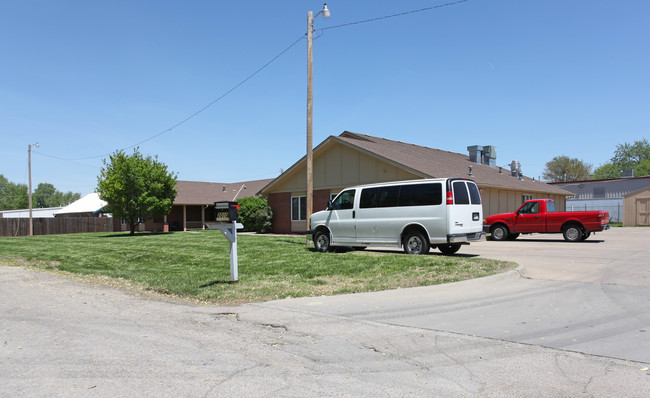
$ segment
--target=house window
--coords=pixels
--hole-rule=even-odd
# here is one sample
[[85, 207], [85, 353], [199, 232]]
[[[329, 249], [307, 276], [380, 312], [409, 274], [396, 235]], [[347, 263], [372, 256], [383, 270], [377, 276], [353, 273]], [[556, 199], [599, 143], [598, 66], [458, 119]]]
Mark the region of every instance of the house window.
[[522, 204], [529, 200], [531, 200], [533, 199], [533, 195], [527, 194], [522, 194]]
[[306, 196], [293, 196], [291, 199], [291, 217], [292, 221], [306, 221]]

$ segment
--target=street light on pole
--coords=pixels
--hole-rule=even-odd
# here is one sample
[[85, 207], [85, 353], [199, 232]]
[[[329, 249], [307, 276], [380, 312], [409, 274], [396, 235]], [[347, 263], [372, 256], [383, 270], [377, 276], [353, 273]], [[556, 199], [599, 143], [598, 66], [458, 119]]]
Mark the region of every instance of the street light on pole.
[[29, 236], [33, 236], [33, 226], [32, 203], [32, 190], [31, 167], [31, 149], [33, 144], [36, 148], [40, 148], [38, 142], [37, 143], [28, 145], [28, 160], [29, 190], [28, 195], [29, 217], [29, 233], [28, 231]]
[[308, 12], [307, 44], [308, 56], [308, 66], [307, 113], [307, 164], [306, 168], [307, 174], [306, 215], [307, 229], [309, 229], [310, 218], [313, 210], [313, 153], [312, 130], [313, 100], [313, 52], [312, 48], [313, 36], [313, 22], [316, 17], [321, 14], [326, 19], [330, 17], [330, 13], [325, 2], [323, 9], [314, 16], [312, 11]]

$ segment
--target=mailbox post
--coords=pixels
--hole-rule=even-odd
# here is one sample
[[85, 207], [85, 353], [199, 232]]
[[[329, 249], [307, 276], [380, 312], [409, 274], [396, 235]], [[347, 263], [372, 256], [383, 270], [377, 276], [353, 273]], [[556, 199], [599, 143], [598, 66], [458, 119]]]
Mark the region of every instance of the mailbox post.
[[220, 201], [215, 202], [216, 216], [216, 222], [210, 223], [206, 223], [210, 229], [219, 229], [229, 241], [230, 251], [230, 283], [238, 283], [238, 269], [237, 246], [237, 229], [243, 229], [243, 225], [237, 222], [238, 220], [238, 213], [239, 207], [236, 201]]

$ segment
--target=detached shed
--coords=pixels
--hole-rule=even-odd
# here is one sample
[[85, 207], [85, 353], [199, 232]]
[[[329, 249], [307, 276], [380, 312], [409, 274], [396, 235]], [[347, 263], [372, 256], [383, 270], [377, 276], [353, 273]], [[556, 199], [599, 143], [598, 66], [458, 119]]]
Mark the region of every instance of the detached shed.
[[623, 208], [624, 212], [623, 219], [623, 226], [650, 226], [650, 187], [631, 192], [623, 196]]

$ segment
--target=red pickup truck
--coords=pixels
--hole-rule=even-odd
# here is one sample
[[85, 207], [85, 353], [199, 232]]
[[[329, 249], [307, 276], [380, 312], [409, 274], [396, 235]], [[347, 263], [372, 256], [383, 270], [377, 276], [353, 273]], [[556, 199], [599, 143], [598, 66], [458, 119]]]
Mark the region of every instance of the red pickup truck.
[[555, 212], [555, 202], [550, 199], [537, 199], [526, 201], [515, 213], [506, 213], [493, 215], [486, 218], [483, 227], [484, 231], [491, 233], [491, 240], [514, 240], [522, 233], [562, 233], [566, 241], [575, 242], [587, 239], [592, 232], [602, 231], [610, 228], [608, 211]]

